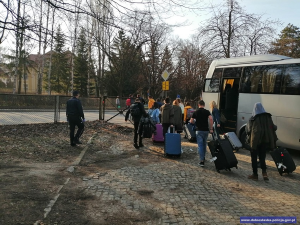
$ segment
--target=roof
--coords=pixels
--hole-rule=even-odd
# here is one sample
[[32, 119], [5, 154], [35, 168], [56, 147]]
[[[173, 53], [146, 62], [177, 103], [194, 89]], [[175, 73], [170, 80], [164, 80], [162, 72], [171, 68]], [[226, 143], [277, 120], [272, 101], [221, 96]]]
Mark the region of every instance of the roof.
[[293, 59], [290, 57], [285, 56], [281, 55], [268, 54], [264, 55], [258, 55], [239, 57], [235, 57], [222, 59], [218, 59], [213, 61], [212, 64], [214, 63], [215, 67], [226, 66], [231, 65], [248, 64], [266, 62], [271, 62], [289, 59]]

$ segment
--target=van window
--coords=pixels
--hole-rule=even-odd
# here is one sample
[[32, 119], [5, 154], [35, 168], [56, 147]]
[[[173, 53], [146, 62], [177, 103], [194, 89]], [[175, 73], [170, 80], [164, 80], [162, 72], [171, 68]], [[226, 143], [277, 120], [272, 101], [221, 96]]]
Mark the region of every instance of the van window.
[[283, 79], [281, 91], [282, 94], [299, 95], [300, 95], [300, 64], [290, 64], [292, 65], [288, 65], [285, 70], [283, 75]]
[[244, 70], [242, 81], [241, 92], [244, 93], [270, 93], [279, 94], [280, 92], [280, 86], [283, 66], [281, 65], [268, 65], [264, 66], [245, 67]]
[[205, 82], [204, 92], [219, 92], [220, 80], [221, 79], [206, 79]]
[[234, 68], [225, 68], [223, 73], [223, 77], [226, 77], [239, 78], [241, 75], [242, 68], [238, 67]]
[[223, 69], [219, 68], [217, 68], [216, 70], [215, 68], [213, 75], [212, 74], [212, 79], [215, 79], [223, 77], [222, 76]]

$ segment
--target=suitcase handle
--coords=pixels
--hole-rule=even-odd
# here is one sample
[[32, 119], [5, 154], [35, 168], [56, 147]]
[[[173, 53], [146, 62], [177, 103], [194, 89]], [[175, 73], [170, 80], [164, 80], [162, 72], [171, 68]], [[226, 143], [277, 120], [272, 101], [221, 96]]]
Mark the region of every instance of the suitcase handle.
[[171, 125], [168, 129], [168, 133], [175, 133], [175, 126], [171, 127]]

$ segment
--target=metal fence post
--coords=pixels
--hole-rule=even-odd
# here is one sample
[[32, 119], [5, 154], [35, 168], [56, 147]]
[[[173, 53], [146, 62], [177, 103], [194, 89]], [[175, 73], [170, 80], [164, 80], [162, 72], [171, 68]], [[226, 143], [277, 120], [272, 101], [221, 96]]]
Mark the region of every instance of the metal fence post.
[[102, 120], [102, 97], [99, 97], [99, 120]]
[[55, 96], [55, 102], [54, 117], [54, 123], [57, 123], [58, 122], [60, 118], [59, 107], [59, 96]]

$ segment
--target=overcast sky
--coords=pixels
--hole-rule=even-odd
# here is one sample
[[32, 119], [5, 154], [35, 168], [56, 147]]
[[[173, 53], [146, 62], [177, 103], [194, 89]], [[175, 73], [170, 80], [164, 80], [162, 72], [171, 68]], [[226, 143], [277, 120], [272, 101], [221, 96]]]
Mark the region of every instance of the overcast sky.
[[[269, 18], [273, 20], [279, 19], [283, 24], [282, 26], [278, 27], [278, 33], [289, 23], [290, 23], [300, 28], [300, 0], [239, 0], [240, 5], [244, 8], [247, 13], [264, 14], [264, 18]], [[192, 13], [188, 13], [185, 17], [178, 18], [178, 21], [181, 21], [187, 18], [192, 25], [184, 27], [174, 29], [174, 35], [178, 35], [180, 37], [184, 39], [188, 39], [192, 34], [196, 32], [196, 30], [199, 26], [198, 24], [203, 20], [208, 19], [211, 15], [207, 12], [201, 12], [199, 16]], [[206, 2], [212, 2], [218, 5], [223, 4], [226, 0], [203, 0]]]

